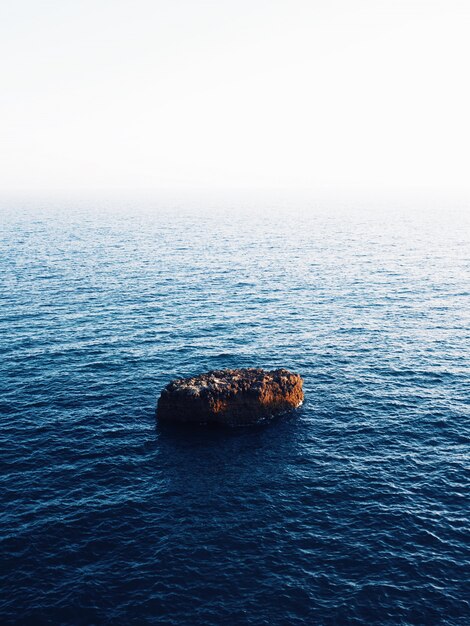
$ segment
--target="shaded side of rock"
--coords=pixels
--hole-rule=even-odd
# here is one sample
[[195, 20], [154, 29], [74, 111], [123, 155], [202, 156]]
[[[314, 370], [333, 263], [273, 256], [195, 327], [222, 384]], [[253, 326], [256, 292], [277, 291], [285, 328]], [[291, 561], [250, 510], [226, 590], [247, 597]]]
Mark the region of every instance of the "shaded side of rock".
[[191, 378], [174, 380], [163, 389], [157, 405], [157, 416], [159, 420], [166, 421], [190, 423], [215, 423], [231, 425], [251, 424], [276, 414], [299, 406], [303, 400], [302, 380], [300, 376], [285, 369], [267, 371], [256, 368], [246, 369], [216, 370]]

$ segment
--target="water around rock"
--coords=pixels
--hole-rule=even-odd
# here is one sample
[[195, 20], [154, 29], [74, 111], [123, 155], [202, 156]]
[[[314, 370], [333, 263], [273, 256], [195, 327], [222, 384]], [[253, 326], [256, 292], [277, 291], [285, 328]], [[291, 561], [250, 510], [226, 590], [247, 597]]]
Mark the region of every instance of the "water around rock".
[[[468, 451], [470, 442], [469, 255], [470, 212], [454, 217], [449, 206], [422, 216], [411, 209], [401, 213], [320, 207], [315, 215], [304, 205], [242, 213], [230, 204], [215, 212], [135, 208], [135, 214], [95, 202], [88, 211], [63, 204], [33, 209], [0, 205], [0, 508], [1, 512], [0, 625], [197, 626], [323, 625], [374, 626], [461, 626], [469, 624], [468, 577], [469, 566]], [[302, 407], [263, 428], [156, 427], [155, 407], [160, 391], [172, 380], [222, 368], [254, 367], [287, 368], [302, 375], [305, 401]]]

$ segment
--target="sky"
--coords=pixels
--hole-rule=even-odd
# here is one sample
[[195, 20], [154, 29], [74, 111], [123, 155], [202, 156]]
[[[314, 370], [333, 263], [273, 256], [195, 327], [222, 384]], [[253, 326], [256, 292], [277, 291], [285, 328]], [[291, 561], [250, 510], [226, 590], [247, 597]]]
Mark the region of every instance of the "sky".
[[357, 189], [470, 194], [470, 90], [468, 77], [470, 56], [470, 1], [462, 0], [216, 0], [0, 0], [0, 191], [208, 188], [221, 189]]

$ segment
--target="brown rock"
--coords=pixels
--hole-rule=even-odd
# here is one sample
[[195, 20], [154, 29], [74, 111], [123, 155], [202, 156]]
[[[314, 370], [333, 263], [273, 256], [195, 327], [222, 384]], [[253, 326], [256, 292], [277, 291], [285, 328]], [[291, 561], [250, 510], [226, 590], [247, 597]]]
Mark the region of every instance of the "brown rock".
[[292, 373], [285, 369], [267, 371], [260, 369], [215, 370], [195, 377], [171, 381], [162, 391], [157, 406], [157, 416], [159, 420], [192, 423], [215, 423], [231, 425], [240, 425], [254, 423], [278, 413], [300, 406], [303, 400], [302, 379], [298, 374]]

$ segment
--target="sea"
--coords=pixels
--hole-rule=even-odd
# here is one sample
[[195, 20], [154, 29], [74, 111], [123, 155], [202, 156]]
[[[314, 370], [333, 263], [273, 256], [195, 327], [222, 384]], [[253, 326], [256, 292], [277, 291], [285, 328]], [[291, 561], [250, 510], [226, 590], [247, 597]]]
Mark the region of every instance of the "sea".
[[[288, 203], [191, 205], [108, 201], [2, 203], [0, 227], [0, 625], [330, 626], [357, 625], [470, 625], [470, 454], [470, 213], [443, 208], [384, 207]], [[299, 409], [265, 423], [242, 428], [162, 427], [155, 416], [156, 402], [162, 388], [173, 379], [217, 369], [241, 367], [288, 368], [304, 378], [305, 402]]]

